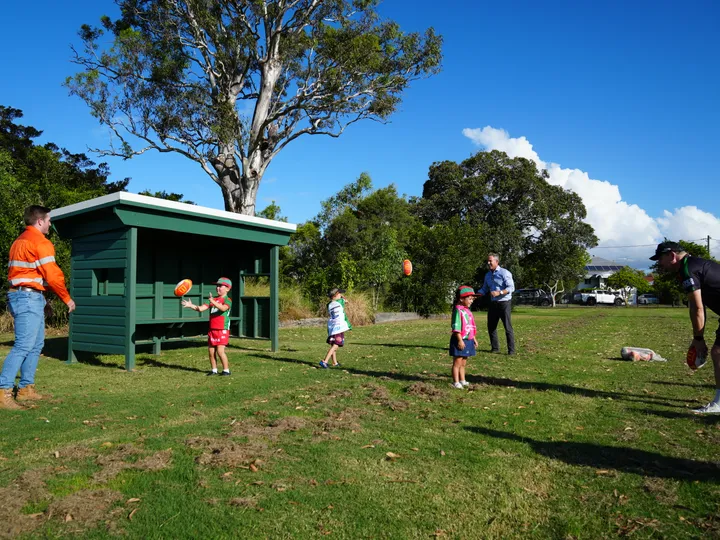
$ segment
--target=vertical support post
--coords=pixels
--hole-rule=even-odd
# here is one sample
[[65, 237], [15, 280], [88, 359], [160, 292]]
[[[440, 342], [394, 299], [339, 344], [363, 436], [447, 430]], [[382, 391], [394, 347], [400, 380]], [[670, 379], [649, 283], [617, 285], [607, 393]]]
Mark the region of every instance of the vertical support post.
[[127, 242], [126, 255], [125, 280], [125, 334], [124, 338], [125, 354], [125, 366], [127, 371], [132, 371], [135, 366], [135, 354], [136, 308], [137, 255], [138, 249], [138, 242], [137, 238], [138, 232], [137, 227], [130, 227], [126, 233]]
[[245, 306], [246, 300], [244, 299], [245, 289], [244, 270], [240, 270], [238, 277], [237, 283], [234, 287], [236, 296], [232, 297], [237, 300], [233, 303], [238, 305], [238, 337], [246, 337], [244, 330], [245, 326], [245, 313], [246, 311]]
[[270, 329], [271, 349], [274, 353], [279, 350], [279, 250], [279, 246], [274, 246], [270, 248]]
[[[78, 362], [73, 350], [73, 327], [74, 313], [69, 313], [68, 345], [66, 363], [70, 364]], [[74, 242], [71, 241], [71, 269], [70, 276], [71, 274], [70, 288], [69, 292], [71, 297], [75, 300], [75, 285], [74, 287], [76, 273], [75, 264]]]

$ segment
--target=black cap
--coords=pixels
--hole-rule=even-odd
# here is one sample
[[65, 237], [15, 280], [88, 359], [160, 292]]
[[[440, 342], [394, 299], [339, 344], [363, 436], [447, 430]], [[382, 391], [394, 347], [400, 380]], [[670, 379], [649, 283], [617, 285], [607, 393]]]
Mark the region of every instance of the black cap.
[[683, 252], [684, 250], [681, 245], [676, 242], [672, 241], [666, 241], [659, 244], [658, 245], [654, 256], [650, 257], [650, 260], [657, 261], [662, 254], [670, 252], [677, 252], [675, 253]]
[[337, 288], [333, 288], [329, 291], [328, 296], [330, 299], [338, 293], [342, 293], [341, 294], [346, 292], [345, 289]]

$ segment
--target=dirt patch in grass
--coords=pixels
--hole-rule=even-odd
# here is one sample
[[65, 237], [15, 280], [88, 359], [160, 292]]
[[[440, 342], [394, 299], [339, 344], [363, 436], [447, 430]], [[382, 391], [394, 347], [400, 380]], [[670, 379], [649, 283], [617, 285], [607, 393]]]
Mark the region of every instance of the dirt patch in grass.
[[97, 457], [96, 463], [103, 468], [93, 475], [93, 481], [100, 483], [104, 483], [111, 479], [124, 470], [131, 469], [145, 471], [155, 471], [167, 468], [172, 458], [172, 452], [170, 449], [158, 452], [152, 455], [141, 458], [134, 462], [127, 461], [127, 459], [135, 456], [142, 455], [142, 451], [130, 444], [125, 445], [119, 445], [115, 451], [108, 454], [104, 454]]
[[114, 490], [105, 489], [101, 490], [83, 490], [50, 504], [47, 514], [49, 519], [55, 519], [68, 524], [72, 529], [83, 528], [90, 528], [103, 521], [109, 522], [116, 518], [123, 512], [123, 508], [110, 509], [117, 502], [123, 499], [123, 493]]
[[367, 389], [372, 390], [366, 403], [372, 405], [380, 405], [385, 406], [394, 411], [400, 411], [405, 410], [409, 407], [409, 403], [404, 400], [393, 400], [390, 393], [386, 387], [373, 384], [366, 384], [362, 386]]
[[240, 436], [246, 437], [250, 440], [261, 438], [261, 439], [274, 440], [281, 434], [289, 431], [293, 432], [298, 431], [308, 426], [308, 421], [302, 417], [292, 416], [288, 416], [273, 420], [268, 422], [261, 418], [257, 417], [249, 417], [233, 425], [230, 435], [235, 437]]
[[28, 471], [19, 476], [12, 484], [4, 488], [0, 488], [0, 538], [14, 538], [33, 531], [44, 522], [45, 515], [41, 513], [35, 514], [24, 514], [20, 512], [29, 501], [40, 501], [50, 496], [45, 484], [42, 479], [49, 472], [50, 468], [36, 470]]
[[257, 508], [257, 502], [254, 498], [244, 497], [235, 497], [237, 498], [232, 498], [227, 502], [231, 506], [249, 508]]
[[339, 413], [329, 412], [327, 418], [318, 421], [316, 425], [321, 431], [321, 433], [325, 433], [338, 430], [346, 430], [356, 432], [362, 429], [357, 420], [366, 414], [365, 412], [358, 409], [351, 408], [347, 408]]
[[372, 384], [367, 384], [362, 386], [372, 391], [369, 397], [374, 400], [390, 400], [390, 394], [386, 387]]
[[196, 458], [196, 462], [201, 465], [208, 465], [214, 467], [245, 468], [250, 468], [251, 463], [256, 468], [273, 454], [267, 445], [256, 442], [248, 443], [240, 443], [226, 439], [216, 439], [204, 437], [193, 437], [186, 440], [185, 444], [190, 448], [203, 450], [201, 455]]
[[644, 490], [654, 496], [658, 502], [670, 505], [676, 504], [678, 499], [677, 490], [677, 482], [673, 482], [665, 479], [649, 477], [645, 479], [643, 486]]
[[94, 449], [83, 445], [78, 444], [65, 447], [58, 450], [58, 457], [63, 459], [72, 460], [82, 460], [96, 457], [99, 453]]
[[415, 382], [407, 388], [406, 392], [410, 395], [421, 397], [432, 401], [444, 398], [446, 393], [434, 386], [434, 385], [423, 382]]
[[293, 416], [288, 416], [276, 420], [270, 423], [270, 427], [276, 432], [297, 431], [306, 427], [308, 423], [304, 418]]

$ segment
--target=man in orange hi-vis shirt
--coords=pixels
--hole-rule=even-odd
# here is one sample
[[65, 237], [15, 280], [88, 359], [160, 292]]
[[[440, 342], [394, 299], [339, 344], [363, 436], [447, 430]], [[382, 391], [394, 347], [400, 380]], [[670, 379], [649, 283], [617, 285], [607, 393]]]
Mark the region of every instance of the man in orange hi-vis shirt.
[[[64, 275], [55, 260], [55, 250], [53, 245], [46, 237], [51, 225], [50, 209], [42, 206], [29, 206], [24, 213], [25, 230], [15, 241], [10, 248], [8, 271], [9, 288], [8, 293], [8, 307], [14, 319], [15, 343], [5, 360], [0, 375], [0, 409], [24, 409], [18, 402], [43, 399], [41, 395], [35, 391], [34, 380], [40, 354], [44, 345], [46, 300], [43, 294], [47, 287], [60, 297], [71, 313], [76, 307], [66, 288]], [[20, 370], [17, 394], [13, 399], [15, 379]]]

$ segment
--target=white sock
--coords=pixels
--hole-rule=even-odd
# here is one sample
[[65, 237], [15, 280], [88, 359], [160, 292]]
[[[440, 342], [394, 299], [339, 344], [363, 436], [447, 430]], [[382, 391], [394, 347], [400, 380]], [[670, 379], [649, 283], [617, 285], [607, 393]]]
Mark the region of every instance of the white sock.
[[713, 401], [716, 403], [720, 404], [720, 389], [716, 389], [715, 397], [714, 397]]
[[211, 371], [214, 373], [218, 373], [218, 372], [217, 368], [213, 368]]
[[223, 372], [226, 373], [230, 373], [230, 370], [228, 369], [223, 369]]

